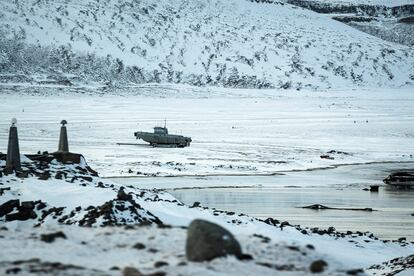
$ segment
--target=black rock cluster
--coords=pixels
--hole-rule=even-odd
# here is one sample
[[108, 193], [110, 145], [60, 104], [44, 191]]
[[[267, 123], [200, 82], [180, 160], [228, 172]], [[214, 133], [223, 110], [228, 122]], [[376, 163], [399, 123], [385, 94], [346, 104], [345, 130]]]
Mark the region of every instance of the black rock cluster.
[[40, 210], [47, 206], [46, 204], [39, 200], [37, 201], [26, 201], [22, 202], [18, 199], [14, 199], [6, 202], [0, 205], [0, 218], [5, 217], [5, 221], [16, 221], [14, 220], [24, 221], [30, 219], [36, 219], [38, 216], [35, 210]]

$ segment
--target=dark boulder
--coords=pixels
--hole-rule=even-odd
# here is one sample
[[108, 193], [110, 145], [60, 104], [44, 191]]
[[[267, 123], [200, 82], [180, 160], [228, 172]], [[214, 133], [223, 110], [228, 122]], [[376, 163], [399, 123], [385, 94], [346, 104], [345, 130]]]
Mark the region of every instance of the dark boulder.
[[20, 178], [27, 178], [29, 177], [31, 172], [27, 170], [25, 171], [16, 171], [16, 176]]
[[104, 184], [102, 182], [98, 182], [96, 187], [103, 188], [105, 188]]
[[17, 267], [13, 267], [8, 269], [4, 272], [7, 274], [17, 274], [21, 272], [22, 270], [21, 268]]
[[146, 274], [149, 276], [163, 276], [167, 275], [166, 272], [161, 271], [157, 271], [150, 274]]
[[37, 205], [36, 209], [39, 210], [40, 210], [44, 209], [47, 205], [43, 202], [39, 202]]
[[318, 261], [314, 261], [310, 266], [310, 268], [309, 268], [312, 273], [322, 273], [325, 269], [326, 265], [327, 266], [329, 265], [323, 260], [316, 260]]
[[33, 210], [29, 209], [25, 209], [21, 208], [18, 212], [7, 214], [5, 218], [7, 222], [8, 221], [16, 221], [14, 220], [24, 221], [29, 219], [33, 219], [37, 218], [37, 215]]
[[254, 259], [252, 255], [248, 254], [242, 254], [241, 258], [240, 256], [239, 259], [240, 260], [253, 260]]
[[316, 248], [311, 244], [307, 244], [306, 247], [307, 248], [311, 250], [314, 250]]
[[143, 275], [140, 271], [135, 268], [131, 267], [125, 267], [122, 272], [122, 275], [125, 276], [141, 276]]
[[154, 263], [154, 267], [157, 268], [164, 267], [162, 266], [167, 266], [169, 265], [168, 262], [162, 261], [158, 261]]
[[61, 171], [57, 171], [55, 177], [55, 178], [60, 180], [65, 178], [66, 180], [67, 173]]
[[89, 176], [80, 176], [78, 177], [86, 181], [91, 182], [92, 182], [93, 178]]
[[58, 231], [58, 232], [47, 234], [42, 234], [40, 238], [41, 240], [47, 243], [52, 243], [57, 238], [61, 238], [66, 239], [66, 235], [61, 231]]
[[86, 169], [89, 173], [90, 175], [98, 177], [96, 176], [99, 176], [97, 172], [88, 166], [87, 165]]
[[265, 219], [263, 222], [269, 225], [271, 225], [275, 226], [279, 224], [280, 222], [279, 220], [275, 219], [268, 217], [270, 218]]
[[136, 243], [133, 247], [134, 249], [141, 250], [146, 248], [146, 246], [142, 243]]
[[283, 228], [285, 226], [290, 226], [290, 223], [286, 221], [282, 221], [284, 222], [281, 222], [280, 227]]
[[4, 194], [5, 191], [9, 191], [12, 189], [10, 187], [6, 187], [4, 188], [0, 188], [0, 196]]
[[364, 273], [364, 270], [362, 269], [354, 269], [346, 271], [346, 274], [349, 275], [360, 275]]
[[33, 210], [35, 206], [35, 202], [33, 201], [25, 201], [21, 203], [21, 209], [28, 209]]
[[48, 180], [50, 177], [50, 172], [48, 171], [44, 171], [44, 172], [39, 175], [38, 174], [38, 179], [41, 180]]
[[231, 233], [219, 225], [203, 220], [197, 219], [192, 221], [187, 231], [186, 250], [186, 255], [188, 260], [198, 262], [209, 261], [216, 258], [229, 255], [233, 255], [240, 259], [243, 256], [240, 245]]
[[18, 208], [20, 206], [20, 202], [19, 199], [15, 199], [17, 200], [10, 200], [6, 202], [1, 205], [0, 206], [0, 217], [2, 217], [7, 214], [11, 212], [14, 208]]
[[125, 188], [121, 187], [118, 192], [117, 195], [117, 199], [120, 200], [124, 201], [128, 201], [132, 200], [132, 195], [126, 194], [124, 189]]
[[378, 192], [379, 190], [379, 186], [377, 185], [371, 185], [370, 187], [370, 191], [373, 192]]
[[82, 156], [81, 154], [77, 154], [68, 152], [54, 152], [52, 154], [56, 160], [62, 163], [67, 164], [80, 164]]

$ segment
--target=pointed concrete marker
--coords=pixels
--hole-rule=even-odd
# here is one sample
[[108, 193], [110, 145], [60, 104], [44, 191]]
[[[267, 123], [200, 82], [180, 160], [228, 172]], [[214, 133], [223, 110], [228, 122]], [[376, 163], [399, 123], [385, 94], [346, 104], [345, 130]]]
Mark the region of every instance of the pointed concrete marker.
[[61, 122], [62, 126], [61, 126], [59, 142], [58, 149], [59, 152], [69, 152], [68, 139], [66, 126], [67, 122], [66, 120], [62, 120]]
[[17, 121], [14, 117], [11, 122], [12, 125], [11, 125], [9, 133], [8, 147], [7, 152], [6, 162], [6, 166], [5, 170], [11, 172], [14, 170], [16, 170], [20, 171], [21, 169], [20, 155], [18, 137], [17, 126], [16, 128]]

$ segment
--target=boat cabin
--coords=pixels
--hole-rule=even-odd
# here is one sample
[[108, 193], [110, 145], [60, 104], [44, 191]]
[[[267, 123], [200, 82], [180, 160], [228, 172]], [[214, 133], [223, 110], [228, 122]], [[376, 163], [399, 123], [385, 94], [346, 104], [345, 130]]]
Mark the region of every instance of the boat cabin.
[[165, 127], [154, 127], [154, 134], [167, 135], [168, 133], [168, 129]]

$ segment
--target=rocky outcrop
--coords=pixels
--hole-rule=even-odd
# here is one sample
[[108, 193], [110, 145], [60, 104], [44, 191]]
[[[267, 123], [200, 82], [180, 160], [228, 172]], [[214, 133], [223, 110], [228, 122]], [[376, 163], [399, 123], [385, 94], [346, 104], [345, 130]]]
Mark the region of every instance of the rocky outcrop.
[[100, 206], [95, 207], [93, 206], [87, 208], [87, 212], [84, 216], [78, 223], [81, 226], [89, 226], [96, 225], [99, 219], [101, 222], [101, 226], [108, 226], [132, 224], [162, 224], [158, 217], [155, 216], [143, 208], [133, 199], [132, 195], [127, 195], [121, 188], [116, 199], [109, 201]]
[[332, 14], [357, 14], [371, 16], [399, 17], [405, 16], [414, 15], [414, 5], [412, 4], [396, 6], [372, 5], [366, 4], [340, 3], [330, 3], [326, 1], [293, 0], [286, 0], [287, 3], [297, 6], [312, 10], [319, 13]]
[[405, 270], [410, 271], [414, 268], [414, 255], [410, 255], [408, 256], [395, 258], [391, 260], [384, 262], [380, 264], [373, 265], [367, 269], [365, 271], [372, 275], [383, 273], [385, 269], [387, 271], [387, 275], [396, 275]]
[[43, 203], [39, 200], [40, 201], [25, 201], [20, 203], [20, 199], [12, 199], [0, 205], [0, 218], [4, 217], [5, 221], [14, 221], [16, 220], [23, 221], [31, 219], [36, 219], [38, 216], [35, 210], [36, 207], [38, 211]]
[[382, 5], [349, 3], [333, 3], [325, 1], [293, 0], [287, 0], [288, 3], [321, 13], [334, 15], [332, 19], [342, 22], [359, 30], [380, 38], [384, 40], [410, 46], [414, 45], [414, 29], [412, 21], [414, 14], [414, 4], [387, 6]]
[[[81, 154], [66, 152], [57, 152], [51, 153], [45, 152], [41, 154], [31, 154], [25, 155], [30, 161], [23, 161], [21, 170], [15, 172], [17, 176], [21, 178], [34, 177], [43, 180], [47, 180], [51, 177], [59, 179], [66, 178], [69, 174], [73, 178], [82, 178], [90, 182], [92, 177], [97, 177], [98, 173], [88, 166], [84, 158]], [[0, 153], [0, 160], [6, 160], [6, 155]], [[4, 172], [6, 174], [4, 166], [0, 166], [0, 172]], [[71, 167], [65, 167], [65, 165], [77, 165], [74, 169]]]
[[5, 215], [10, 213], [14, 208], [18, 208], [20, 205], [20, 200], [18, 199], [14, 199], [16, 200], [10, 200], [0, 205], [0, 217], [6, 216]]

